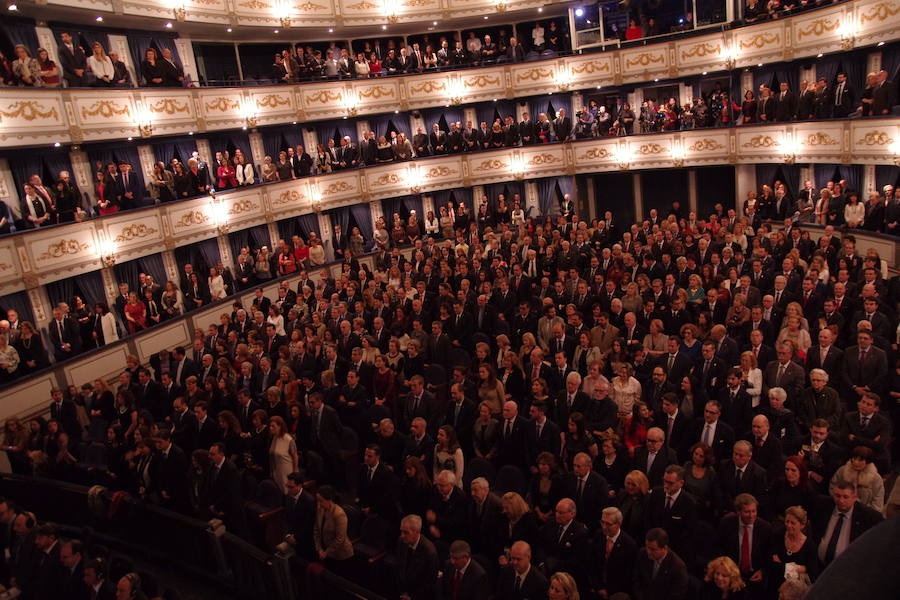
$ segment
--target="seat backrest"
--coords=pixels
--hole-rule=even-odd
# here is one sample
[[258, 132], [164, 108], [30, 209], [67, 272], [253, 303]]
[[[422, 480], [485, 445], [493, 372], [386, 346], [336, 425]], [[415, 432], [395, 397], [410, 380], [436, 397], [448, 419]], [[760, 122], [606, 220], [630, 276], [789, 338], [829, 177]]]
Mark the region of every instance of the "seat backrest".
[[492, 488], [496, 477], [496, 469], [490, 461], [480, 457], [474, 457], [467, 462], [463, 477], [465, 489], [469, 489], [472, 481], [477, 478], [482, 477], [486, 479], [490, 483]]
[[516, 492], [523, 496], [526, 492], [527, 486], [524, 473], [517, 467], [512, 465], [504, 465], [497, 473], [496, 479], [494, 487], [497, 494], [501, 495], [508, 492]]
[[283, 494], [277, 483], [269, 478], [259, 483], [256, 490], [256, 494], [255, 498], [257, 503], [267, 508], [276, 508], [282, 505], [283, 501]]
[[359, 439], [357, 434], [351, 427], [344, 426], [341, 435], [341, 449], [346, 452], [351, 453], [355, 453], [358, 449]]

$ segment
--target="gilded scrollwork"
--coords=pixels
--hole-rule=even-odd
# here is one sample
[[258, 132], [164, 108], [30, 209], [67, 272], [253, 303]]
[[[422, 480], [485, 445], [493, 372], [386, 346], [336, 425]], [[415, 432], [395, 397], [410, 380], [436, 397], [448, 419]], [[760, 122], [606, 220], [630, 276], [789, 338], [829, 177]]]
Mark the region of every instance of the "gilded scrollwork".
[[723, 149], [726, 147], [714, 139], [704, 138], [699, 140], [687, 148], [692, 152], [709, 151]]
[[780, 37], [778, 33], [766, 32], [762, 32], [754, 35], [746, 40], [741, 40], [739, 43], [741, 49], [752, 48], [761, 49], [765, 47], [774, 45], [779, 43]]
[[610, 67], [609, 62], [587, 61], [576, 67], [572, 67], [571, 71], [575, 74], [592, 74], [596, 72], [610, 72]]
[[248, 8], [253, 10], [266, 9], [272, 8], [269, 4], [262, 2], [259, 0], [251, 0], [239, 3], [238, 6]]
[[380, 86], [371, 86], [358, 91], [358, 96], [365, 98], [370, 98], [377, 100], [383, 97], [394, 97], [395, 93], [393, 89], [384, 87], [379, 85]]
[[160, 113], [169, 115], [173, 115], [179, 113], [190, 113], [190, 108], [188, 103], [179, 104], [174, 98], [165, 98], [147, 106], [152, 113]]
[[296, 9], [302, 12], [306, 12], [317, 11], [323, 10], [327, 8], [326, 6], [313, 3], [309, 2], [306, 2], [301, 4], [295, 5]]
[[892, 144], [894, 140], [887, 133], [880, 131], [871, 131], [866, 133], [864, 137], [857, 140], [856, 145], [875, 146], [886, 146]]
[[245, 198], [233, 203], [228, 211], [228, 215], [236, 215], [257, 210], [260, 206], [251, 200]]
[[778, 147], [779, 143], [773, 138], [767, 135], [760, 135], [752, 138], [748, 141], [742, 144], [742, 148], [754, 148], [752, 149], [771, 148]]
[[528, 161], [528, 165], [544, 165], [557, 163], [563, 161], [558, 157], [549, 153], [542, 153], [535, 156]]
[[0, 116], [10, 119], [16, 119], [20, 118], [28, 121], [51, 118], [58, 121], [58, 114], [56, 108], [52, 106], [49, 110], [45, 110], [44, 105], [37, 101], [18, 101], [11, 104], [7, 105], [6, 110], [0, 110]]
[[612, 154], [605, 148], [592, 148], [587, 151], [578, 157], [580, 159], [600, 159], [611, 158]]
[[410, 92], [416, 94], [428, 94], [439, 91], [444, 91], [446, 88], [446, 82], [442, 80], [438, 81], [433, 80], [429, 80], [418, 85], [410, 86]]
[[272, 205], [277, 206], [298, 202], [305, 198], [298, 190], [288, 190], [279, 195], [276, 199], [272, 201]]
[[682, 60], [694, 57], [701, 58], [710, 55], [719, 55], [721, 52], [721, 45], [717, 43], [714, 45], [704, 41], [703, 43], [695, 45], [689, 50], [682, 50], [681, 55]]
[[643, 155], [656, 155], [661, 154], [667, 152], [667, 149], [659, 144], [655, 143], [651, 143], [649, 144], [643, 144], [638, 147], [636, 154]]
[[456, 171], [445, 166], [438, 167], [434, 167], [428, 170], [424, 175], [425, 178], [429, 179], [437, 177], [447, 176], [452, 175], [456, 173]]
[[219, 112], [226, 112], [239, 108], [239, 102], [235, 100], [224, 97], [219, 97], [213, 101], [205, 102], [204, 104], [207, 111], [217, 110]]
[[528, 81], [538, 81], [542, 79], [551, 77], [553, 75], [553, 71], [549, 69], [535, 68], [523, 73], [518, 73], [516, 77], [517, 82]]
[[143, 224], [132, 224], [125, 228], [114, 238], [114, 242], [119, 243], [130, 241], [137, 239], [141, 239], [159, 232], [156, 228]]
[[63, 239], [58, 242], [50, 244], [44, 252], [38, 256], [38, 260], [44, 260], [61, 258], [65, 256], [77, 254], [88, 248], [89, 245], [74, 239]]
[[322, 193], [324, 195], [331, 195], [342, 192], [347, 191], [351, 191], [355, 189], [354, 186], [350, 185], [345, 181], [341, 181], [334, 183], [330, 184]]
[[310, 103], [314, 102], [324, 104], [342, 99], [341, 93], [337, 92], [333, 92], [330, 90], [322, 90], [312, 95], [306, 95], [306, 101]]
[[176, 229], [194, 226], [195, 225], [202, 225], [209, 222], [209, 216], [200, 210], [194, 210], [185, 213], [174, 225]]
[[871, 11], [860, 14], [860, 24], [863, 25], [870, 21], [883, 21], [900, 13], [900, 4], [896, 3], [882, 2], [872, 7]]
[[256, 98], [256, 106], [260, 108], [272, 108], [274, 109], [280, 106], [290, 105], [290, 98], [274, 94], [268, 94], [260, 98]]
[[382, 186], [394, 184], [401, 182], [401, 177], [396, 173], [391, 172], [382, 175], [372, 184], [375, 186]]
[[131, 109], [129, 105], [121, 105], [113, 100], [99, 100], [88, 107], [82, 106], [81, 109], [82, 118], [97, 117], [97, 116], [108, 119], [115, 116], [130, 115]]
[[626, 67], [640, 66], [647, 67], [653, 64], [665, 63], [665, 57], [663, 54], [655, 55], [645, 52], [632, 59], [630, 58], [626, 60]]
[[812, 146], [835, 145], [839, 142], [826, 133], [818, 132], [813, 134], [808, 135], [806, 141], [806, 145]]
[[464, 81], [464, 87], [471, 87], [484, 88], [482, 87], [500, 85], [500, 77], [493, 77], [482, 75], [478, 75], [476, 76], [470, 77]]
[[481, 162], [478, 167], [475, 168], [474, 171], [485, 171], [501, 169], [506, 168], [508, 164], [498, 159], [489, 159]]
[[826, 18], [821, 18], [815, 20], [812, 24], [805, 28], [798, 31], [798, 39], [808, 36], [821, 36], [826, 33], [834, 31], [840, 26], [840, 19], [831, 20]]
[[367, 0], [362, 1], [355, 4], [346, 5], [346, 8], [356, 11], [363, 10], [370, 10], [383, 7], [382, 5], [371, 2]]

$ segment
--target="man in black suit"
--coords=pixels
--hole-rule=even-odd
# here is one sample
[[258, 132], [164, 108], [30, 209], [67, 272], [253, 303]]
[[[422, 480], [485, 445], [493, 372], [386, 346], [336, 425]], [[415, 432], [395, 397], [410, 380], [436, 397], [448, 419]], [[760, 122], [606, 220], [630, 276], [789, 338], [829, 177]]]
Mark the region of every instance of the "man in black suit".
[[240, 475], [234, 463], [226, 459], [225, 446], [221, 443], [215, 443], [210, 447], [209, 456], [211, 464], [208, 477], [207, 488], [209, 507], [209, 512], [213, 517], [222, 519], [228, 530], [240, 536], [246, 532], [246, 524]]
[[75, 356], [81, 352], [81, 338], [78, 330], [78, 326], [74, 320], [66, 317], [60, 308], [54, 308], [52, 312], [53, 316], [53, 320], [48, 324], [48, 330], [51, 342], [53, 346], [53, 351], [56, 362], [60, 362]]
[[723, 461], [731, 453], [735, 438], [734, 431], [728, 423], [721, 419], [722, 411], [721, 403], [712, 399], [705, 404], [702, 418], [697, 419], [690, 441], [694, 443], [704, 443], [711, 447], [716, 461]]
[[651, 375], [651, 380], [648, 385], [643, 387], [642, 399], [654, 413], [658, 415], [662, 409], [662, 400], [665, 395], [676, 392], [676, 387], [671, 383], [667, 381], [667, 377], [663, 367], [659, 365], [652, 368]]
[[528, 458], [528, 441], [529, 435], [527, 429], [528, 422], [518, 415], [518, 406], [515, 401], [505, 401], [502, 408], [501, 420], [499, 424], [499, 435], [496, 441], [494, 452], [496, 462], [499, 466], [514, 465], [526, 472], [529, 465], [525, 463]]
[[77, 444], [81, 439], [81, 435], [82, 427], [78, 419], [76, 404], [73, 401], [64, 399], [63, 390], [56, 388], [51, 391], [52, 401], [50, 405], [50, 411], [51, 419], [55, 420], [59, 423], [60, 427], [69, 437], [71, 441]]
[[693, 425], [690, 419], [679, 409], [680, 399], [676, 393], [672, 392], [662, 395], [661, 411], [655, 415], [656, 426], [665, 432], [666, 438], [666, 446], [674, 450], [677, 454], [680, 462], [689, 461], [688, 450], [692, 443], [691, 437]]
[[426, 511], [429, 537], [436, 541], [440, 540], [444, 545], [457, 536], [458, 532], [465, 530], [468, 513], [468, 500], [461, 488], [456, 485], [457, 480], [454, 471], [442, 470], [435, 477], [434, 489]]
[[464, 452], [468, 456], [473, 450], [472, 444], [473, 440], [473, 427], [478, 415], [476, 407], [473, 401], [466, 397], [466, 389], [464, 383], [452, 383], [450, 390], [451, 399], [442, 424], [451, 425], [457, 433], [458, 440]]
[[489, 483], [484, 477], [478, 477], [471, 481], [471, 501], [468, 508], [467, 526], [468, 538], [471, 542], [475, 553], [484, 557], [492, 557], [501, 555], [507, 528], [506, 519], [503, 513], [503, 503], [497, 495], [491, 492]]
[[58, 532], [55, 526], [48, 524], [38, 526], [35, 530], [34, 545], [37, 550], [37, 562], [34, 572], [34, 577], [29, 586], [23, 587], [26, 592], [25, 597], [38, 600], [61, 598], [67, 590], [62, 589], [62, 583], [66, 575], [65, 569], [60, 561], [60, 545], [58, 541]]
[[646, 474], [652, 488], [662, 483], [664, 472], [669, 465], [678, 464], [678, 456], [674, 449], [664, 446], [665, 432], [657, 427], [653, 427], [648, 430], [647, 435], [646, 445], [635, 450], [633, 464], [633, 468]]
[[299, 555], [309, 560], [313, 560], [314, 554], [313, 531], [317, 507], [315, 496], [303, 488], [304, 478], [302, 472], [295, 472], [288, 475], [286, 483], [285, 506], [285, 540], [290, 544], [295, 547]]
[[[770, 337], [774, 342], [774, 335], [770, 321], [765, 320], [759, 320], [758, 327], [749, 331], [748, 344], [744, 347], [744, 351], [749, 351], [753, 353], [757, 361], [758, 368], [763, 369], [771, 362], [776, 360], [777, 356], [773, 347], [768, 344]], [[751, 320], [755, 312], [761, 312], [760, 308], [751, 309]]]
[[260, 408], [259, 404], [253, 401], [253, 391], [245, 388], [239, 391], [237, 395], [236, 417], [240, 423], [242, 431], [252, 431], [254, 427], [252, 421], [252, 416], [254, 411]]
[[589, 530], [593, 531], [598, 527], [601, 511], [608, 502], [608, 483], [600, 474], [593, 470], [593, 464], [590, 455], [583, 453], [579, 453], [574, 457], [572, 472], [564, 482], [562, 489], [563, 496], [574, 500], [581, 521], [586, 524]]
[[874, 461], [880, 472], [887, 472], [889, 465], [889, 453], [891, 446], [891, 431], [892, 427], [890, 419], [877, 409], [881, 403], [880, 396], [871, 392], [866, 392], [857, 403], [857, 411], [846, 413], [842, 421], [841, 438], [843, 445], [848, 448], [863, 446], [870, 448], [874, 454]]
[[196, 448], [204, 449], [221, 440], [221, 433], [216, 422], [208, 413], [209, 407], [206, 401], [201, 400], [194, 405], [195, 424], [196, 430], [194, 437]]
[[[817, 500], [812, 511], [813, 539], [818, 545], [818, 556], [821, 563], [826, 567], [850, 545], [857, 538], [883, 520], [881, 513], [859, 502], [856, 487], [852, 484], [837, 480], [829, 498], [824, 497]], [[849, 535], [843, 532], [849, 527]]]
[[449, 560], [443, 571], [444, 575], [441, 580], [442, 596], [443, 600], [487, 600], [490, 591], [488, 577], [483, 567], [476, 561], [472, 560], [472, 549], [468, 543], [462, 540], [456, 540], [449, 546]]
[[587, 582], [587, 555], [589, 539], [588, 529], [583, 523], [575, 519], [577, 511], [575, 503], [572, 499], [566, 497], [558, 501], [555, 508], [554, 519], [548, 521], [542, 528], [542, 547], [546, 572], [551, 575], [559, 571], [565, 571], [574, 577], [580, 588], [584, 587]]
[[654, 488], [649, 497], [646, 510], [646, 525], [648, 529], [658, 527], [664, 529], [669, 535], [672, 548], [682, 556], [687, 556], [690, 552], [690, 543], [692, 539], [694, 525], [697, 519], [698, 502], [693, 495], [683, 489], [685, 469], [676, 463], [666, 467], [662, 482], [662, 486]]
[[794, 354], [793, 344], [781, 343], [776, 348], [776, 360], [763, 367], [763, 383], [761, 403], [765, 405], [769, 389], [776, 387], [783, 388], [787, 394], [787, 406], [793, 406], [797, 398], [805, 385], [806, 379], [806, 373], [803, 367], [793, 360]]
[[628, 594], [631, 590], [633, 575], [639, 549], [634, 539], [622, 530], [623, 515], [617, 507], [608, 507], [603, 510], [601, 517], [601, 528], [602, 534], [595, 537], [589, 559], [592, 564], [589, 574], [590, 588], [596, 592], [599, 598], [608, 598], [618, 593]]
[[148, 410], [157, 421], [162, 421], [169, 415], [172, 405], [167, 400], [164, 388], [158, 383], [154, 381], [148, 369], [142, 368], [137, 372], [138, 383], [136, 397], [137, 405], [140, 410]]
[[85, 581], [84, 574], [84, 564], [81, 540], [65, 540], [60, 543], [59, 554], [59, 559], [64, 569], [62, 573], [64, 576], [61, 582], [62, 589], [66, 592], [60, 597], [64, 600], [88, 600], [92, 598], [89, 588]]
[[772, 526], [766, 521], [758, 517], [759, 504], [756, 498], [749, 494], [744, 493], [736, 496], [734, 506], [735, 514], [731, 514], [723, 518], [719, 525], [717, 534], [719, 549], [722, 554], [731, 558], [741, 571], [741, 575], [747, 583], [752, 597], [758, 597], [764, 591], [766, 568], [771, 559], [773, 538]]
[[320, 453], [325, 461], [329, 473], [337, 474], [343, 471], [343, 465], [341, 461], [341, 439], [343, 432], [343, 427], [337, 413], [333, 407], [324, 405], [324, 398], [320, 391], [307, 396], [308, 411], [309, 415], [306, 420], [306, 426], [302, 429], [305, 433], [304, 447]]
[[[754, 446], [754, 461], [766, 470], [771, 481], [782, 474], [784, 466], [784, 454], [782, 441], [778, 435], [771, 434], [769, 418], [764, 414], [757, 414], [753, 419], [749, 435], [743, 435], [744, 439], [751, 440]], [[777, 388], [773, 388], [772, 393], [773, 398], [778, 393]], [[784, 399], [783, 392], [780, 396], [781, 403]], [[789, 443], [793, 445], [793, 439]]]
[[63, 77], [68, 84], [68, 87], [83, 87], [87, 86], [86, 77], [87, 66], [85, 53], [80, 45], [76, 45], [70, 32], [65, 31], [60, 33], [60, 38], [62, 43], [58, 46], [58, 54], [63, 73]]
[[434, 544], [427, 538], [422, 535], [422, 518], [417, 515], [408, 515], [402, 519], [400, 526], [400, 538], [397, 551], [399, 566], [399, 585], [400, 597], [409, 600], [431, 600], [437, 594], [438, 562], [438, 556]]
[[849, 397], [853, 399], [862, 398], [868, 391], [883, 396], [888, 374], [888, 363], [886, 353], [874, 345], [874, 339], [870, 330], [860, 330], [857, 334], [858, 345], [847, 347], [844, 353], [844, 357], [842, 374]]
[[395, 523], [398, 515], [398, 509], [396, 491], [398, 487], [396, 478], [392, 471], [381, 461], [381, 448], [376, 444], [369, 444], [364, 451], [364, 468], [360, 470], [359, 481], [357, 487], [357, 503], [365, 516], [377, 515]]
[[693, 373], [694, 380], [696, 381], [708, 398], [717, 398], [720, 390], [724, 388], [726, 384], [726, 374], [729, 367], [720, 359], [715, 356], [716, 350], [716, 344], [711, 340], [705, 340], [702, 345], [702, 358], [694, 368]]
[[196, 374], [197, 367], [193, 360], [187, 357], [185, 348], [182, 346], [177, 346], [174, 352], [174, 358], [171, 363], [170, 367], [170, 371], [173, 375], [174, 382], [183, 388], [187, 378]]
[[571, 119], [566, 116], [566, 111], [563, 107], [557, 110], [557, 116], [553, 121], [553, 130], [556, 141], [565, 141], [570, 137], [572, 130], [572, 126]]
[[890, 114], [891, 108], [897, 102], [896, 82], [888, 81], [888, 74], [887, 70], [882, 68], [877, 75], [877, 82], [873, 92], [871, 115], [878, 116]]
[[782, 122], [794, 120], [797, 112], [797, 99], [795, 94], [789, 90], [789, 86], [787, 82], [781, 82], [779, 91], [775, 97], [775, 121]]
[[723, 462], [717, 472], [717, 484], [720, 491], [717, 495], [719, 503], [718, 509], [720, 514], [731, 510], [735, 498], [742, 493], [748, 493], [760, 501], [765, 501], [768, 487], [766, 471], [753, 460], [753, 445], [745, 440], [740, 440], [734, 443], [731, 459]]
[[[812, 347], [807, 351], [806, 360], [806, 372], [810, 374], [813, 369], [821, 369], [829, 374], [838, 375], [843, 367], [843, 360], [844, 352], [833, 345], [835, 336], [831, 329], [824, 328], [819, 331], [818, 338], [818, 345]], [[840, 381], [836, 376], [835, 381]]]
[[[555, 416], [554, 420], [556, 424], [567, 424], [569, 415], [575, 412], [579, 412], [586, 417], [590, 414], [591, 399], [588, 395], [580, 390], [582, 381], [581, 375], [574, 371], [568, 370], [560, 386], [562, 388], [557, 395], [555, 402]], [[553, 371], [554, 375], [560, 371]]]
[[809, 478], [819, 492], [826, 493], [830, 482], [834, 474], [846, 461], [846, 450], [829, 434], [830, 428], [829, 424], [825, 419], [817, 418], [810, 425], [808, 435], [800, 440], [800, 454], [809, 472]]
[[538, 456], [546, 451], [555, 456], [559, 455], [561, 446], [560, 429], [557, 424], [547, 417], [549, 407], [545, 401], [536, 401], [529, 407], [531, 419], [527, 426], [529, 433], [528, 443], [529, 447], [529, 465], [536, 465]]
[[634, 600], [684, 600], [687, 596], [689, 577], [684, 561], [669, 547], [669, 537], [665, 530], [657, 527], [648, 531], [645, 537], [645, 545], [638, 553], [634, 572], [633, 593]]
[[[196, 416], [189, 408], [184, 398], [180, 395], [173, 397], [170, 403], [173, 409], [171, 415], [166, 418], [172, 424], [172, 435], [174, 444], [187, 453], [191, 453], [197, 446], [198, 429]], [[167, 384], [172, 385], [171, 379], [166, 374], [165, 379]], [[207, 444], [202, 447], [206, 448], [211, 444]]]
[[162, 430], [157, 435], [154, 441], [158, 452], [156, 466], [154, 486], [155, 491], [159, 494], [161, 506], [183, 514], [189, 514], [191, 509], [190, 494], [190, 485], [188, 479], [188, 460], [183, 450], [173, 444], [172, 435], [168, 430]]
[[676, 335], [671, 335], [667, 343], [667, 353], [660, 355], [657, 364], [661, 366], [665, 372], [667, 381], [674, 382], [679, 385], [685, 376], [688, 376], [693, 366], [691, 359], [684, 353], [680, 352], [681, 339]]
[[726, 379], [727, 384], [719, 393], [717, 399], [722, 411], [722, 418], [735, 432], [740, 433], [746, 432], [750, 427], [753, 411], [751, 398], [742, 383], [740, 368], [729, 369]]
[[511, 546], [507, 565], [501, 571], [497, 579], [496, 600], [545, 600], [547, 596], [548, 583], [546, 578], [539, 569], [531, 565], [532, 553], [531, 547], [526, 541], [518, 540]]
[[126, 161], [120, 161], [119, 166], [119, 176], [117, 180], [117, 186], [116, 193], [120, 200], [120, 204], [123, 209], [134, 208], [142, 207], [144, 194], [142, 187], [139, 183], [137, 175], [132, 170], [132, 165]]
[[436, 431], [440, 420], [434, 394], [426, 390], [424, 377], [420, 375], [415, 375], [409, 380], [410, 392], [400, 403], [401, 425], [401, 430], [408, 430], [415, 418], [423, 418], [429, 426], [429, 431]]

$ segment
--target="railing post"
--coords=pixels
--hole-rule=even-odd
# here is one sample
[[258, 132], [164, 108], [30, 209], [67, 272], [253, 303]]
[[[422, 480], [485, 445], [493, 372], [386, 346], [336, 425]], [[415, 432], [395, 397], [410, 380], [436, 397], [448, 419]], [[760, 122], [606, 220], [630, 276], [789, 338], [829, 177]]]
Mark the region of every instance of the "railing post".
[[295, 554], [294, 548], [287, 543], [283, 542], [277, 546], [272, 559], [273, 568], [278, 592], [279, 600], [294, 600], [298, 597], [294, 579], [292, 573], [291, 564]]
[[210, 538], [210, 544], [216, 564], [218, 575], [229, 580], [233, 579], [233, 575], [226, 559], [220, 538], [227, 532], [224, 523], [218, 519], [209, 519], [207, 532]]

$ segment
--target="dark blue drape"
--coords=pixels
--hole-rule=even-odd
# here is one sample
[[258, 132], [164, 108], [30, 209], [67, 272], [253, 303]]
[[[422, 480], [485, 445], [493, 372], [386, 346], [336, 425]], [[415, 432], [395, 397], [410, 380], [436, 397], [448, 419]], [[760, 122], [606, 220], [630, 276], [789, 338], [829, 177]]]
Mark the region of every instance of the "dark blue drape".
[[299, 228], [297, 222], [294, 218], [287, 218], [289, 219], [284, 219], [277, 222], [277, 226], [280, 238], [286, 241], [290, 244], [291, 239], [294, 235], [298, 235]]
[[[844, 191], [852, 191], [859, 192], [861, 188], [862, 172], [863, 167], [859, 165], [842, 165], [839, 166], [839, 170], [841, 178], [846, 180], [848, 185], [848, 190]], [[860, 200], [864, 202], [866, 200], [861, 197]]]
[[232, 257], [237, 257], [240, 253], [241, 248], [247, 247], [252, 249], [253, 245], [250, 243], [249, 230], [245, 229], [229, 233], [228, 236], [229, 245]]
[[536, 180], [540, 212], [540, 215], [543, 216], [559, 214], [559, 205], [556, 196], [556, 186], [557, 188], [556, 178], [541, 178]]
[[165, 267], [161, 253], [138, 258], [138, 264], [142, 271], [152, 276], [157, 284], [163, 285], [167, 280], [167, 276]]
[[319, 221], [317, 213], [310, 213], [308, 214], [300, 215], [297, 219], [301, 236], [308, 240], [310, 232], [314, 232], [319, 239], [322, 238]]
[[888, 74], [888, 79], [896, 85], [897, 81], [897, 77], [900, 72], [900, 44], [896, 44], [882, 48], [882, 68], [886, 70]]
[[449, 124], [452, 122], [461, 122], [465, 128], [464, 115], [462, 108], [454, 106], [449, 107], [426, 109], [422, 111], [422, 117], [425, 124], [426, 133], [430, 133], [435, 123], [439, 124], [441, 130], [446, 131], [450, 130]]
[[221, 259], [217, 239], [211, 238], [212, 239], [202, 240], [197, 244], [200, 253], [207, 268], [202, 271], [201, 272], [204, 277], [208, 276], [209, 268], [215, 266]]
[[332, 228], [336, 225], [340, 225], [345, 235], [349, 235], [349, 227], [351, 214], [348, 206], [329, 210], [328, 213], [332, 227]]
[[776, 173], [780, 165], [765, 163], [756, 164], [756, 173], [757, 187], [760, 188], [764, 185], [772, 186], [776, 178]]
[[88, 155], [92, 165], [99, 159], [104, 165], [109, 162], [113, 162], [126, 161], [132, 165], [132, 173], [137, 177], [139, 188], [145, 189], [144, 175], [139, 155], [136, 147], [130, 144], [118, 144], [114, 145], [105, 145], [102, 147], [91, 146], [88, 150]]
[[92, 306], [98, 303], [108, 303], [101, 275], [99, 271], [94, 271], [75, 276], [76, 284], [82, 295], [84, 302]]
[[71, 303], [72, 297], [77, 293], [76, 286], [76, 279], [71, 277], [45, 284], [45, 288], [52, 307], [62, 302]]
[[19, 291], [0, 297], [0, 310], [2, 310], [2, 317], [6, 318], [8, 310], [12, 309], [17, 311], [19, 315], [20, 321], [28, 321], [34, 324], [34, 317], [31, 303], [28, 297], [27, 292], [23, 291]]
[[828, 182], [838, 182], [841, 177], [837, 165], [829, 164], [815, 164], [814, 169], [815, 185], [820, 189], [826, 187]]
[[532, 97], [529, 102], [531, 117], [535, 122], [539, 113], [546, 113], [548, 117], [551, 121], [556, 117], [556, 112], [561, 108], [565, 109], [568, 117], [573, 118], [571, 107], [571, 100], [569, 95], [563, 94], [556, 94], [552, 95], [548, 95]]
[[[775, 73], [779, 83], [786, 82], [788, 83], [790, 90], [796, 93], [799, 88], [799, 70], [793, 65], [786, 65], [776, 68]], [[777, 89], [773, 89], [773, 92], [777, 92]]]
[[180, 138], [174, 139], [175, 150], [179, 158], [179, 160], [187, 166], [187, 162], [190, 158], [193, 152], [197, 150], [196, 140], [191, 136]]
[[895, 189], [900, 183], [900, 166], [888, 165], [876, 165], [876, 190], [881, 192], [883, 187], [889, 184], [895, 186]]
[[263, 246], [267, 246], [271, 251], [273, 248], [273, 244], [268, 229], [268, 225], [259, 225], [249, 229], [249, 235], [253, 245], [257, 250]]
[[[35, 56], [38, 43], [34, 22], [25, 20], [11, 19], [4, 15], [4, 19], [0, 24], [0, 30], [9, 41], [11, 46], [21, 44], [28, 48], [32, 56]], [[11, 61], [15, 58], [14, 54], [8, 57]]]
[[523, 182], [504, 182], [484, 186], [485, 192], [489, 199], [489, 207], [491, 211], [496, 208], [499, 195], [503, 194], [509, 207], [511, 208], [514, 195], [519, 194], [522, 202], [524, 203], [524, 187]]
[[[73, 42], [83, 48], [88, 57], [92, 54], [91, 46], [94, 41], [99, 42], [107, 54], [110, 52], [109, 35], [107, 31], [83, 26], [62, 24], [56, 24], [49, 26], [59, 47], [62, 45], [61, 33], [66, 32], [70, 33], [73, 38]], [[122, 60], [126, 57], [120, 57]]]
[[[130, 290], [139, 290], [139, 274], [141, 270], [138, 260], [131, 260], [125, 262], [114, 264], [113, 271], [116, 277], [117, 283], [127, 283]], [[186, 261], [178, 261], [180, 271]]]
[[160, 57], [162, 50], [167, 49], [171, 51], [173, 60], [177, 66], [183, 69], [183, 67], [178, 50], [173, 38], [163, 35], [155, 35], [154, 40], [155, 44], [160, 51]]
[[383, 136], [387, 139], [390, 139], [390, 132], [395, 131], [399, 133], [404, 133], [411, 140], [411, 132], [408, 117], [404, 114], [389, 114], [370, 117], [368, 119], [370, 130], [374, 131], [377, 137]]
[[[27, 153], [21, 156], [10, 157], [8, 163], [12, 172], [14, 182], [20, 199], [24, 199], [24, 185], [33, 174], [38, 174], [45, 180], [44, 165], [39, 155]], [[49, 184], [49, 180], [43, 182]]]
[[373, 239], [374, 230], [371, 215], [370, 205], [367, 203], [360, 203], [350, 206], [350, 211], [364, 238], [367, 242]]
[[262, 137], [264, 152], [266, 156], [270, 156], [274, 162], [278, 162], [278, 156], [280, 151], [286, 150], [287, 144], [281, 131], [276, 129], [268, 129], [262, 131]]
[[815, 63], [816, 79], [825, 78], [828, 85], [830, 87], [834, 84], [837, 73], [841, 68], [842, 61], [839, 56], [835, 56], [824, 59], [820, 59]]
[[[561, 176], [556, 178], [560, 191], [563, 196], [569, 194], [574, 203], [576, 199], [574, 195], [575, 179], [571, 176]], [[524, 203], [524, 195], [522, 199]]]
[[[299, 126], [284, 126], [281, 131], [287, 144], [296, 149], [296, 146], [303, 145], [302, 132]], [[307, 149], [308, 153], [309, 149]]]
[[[210, 134], [206, 135], [211, 154], [209, 161], [214, 161], [215, 153], [228, 151], [233, 159], [236, 151], [239, 147], [247, 158], [249, 162], [253, 162], [253, 158], [249, 141], [249, 137], [246, 131], [238, 130], [215, 134]], [[277, 152], [273, 159], [277, 160]]]
[[[506, 116], [512, 115], [518, 121], [515, 102], [508, 100], [499, 100], [496, 102], [488, 102], [475, 105], [476, 114], [478, 122], [473, 124], [473, 127], [478, 128], [481, 122], [485, 122], [489, 128], [497, 118], [505, 120]], [[536, 115], [532, 115], [532, 120], [536, 120]]]
[[146, 51], [153, 45], [153, 39], [150, 35], [134, 33], [128, 33], [127, 36], [129, 49], [134, 70], [138, 79], [135, 83], [139, 85], [145, 83], [141, 71], [141, 66], [145, 58]]
[[[175, 157], [176, 149], [174, 140], [169, 140], [154, 142], [152, 145], [155, 160], [158, 162], [163, 162], [168, 167], [170, 160]], [[181, 161], [186, 165], [187, 158], [185, 158]]]

